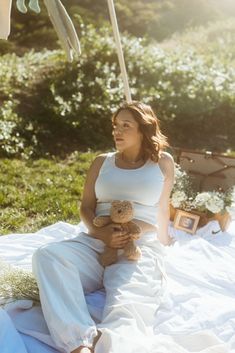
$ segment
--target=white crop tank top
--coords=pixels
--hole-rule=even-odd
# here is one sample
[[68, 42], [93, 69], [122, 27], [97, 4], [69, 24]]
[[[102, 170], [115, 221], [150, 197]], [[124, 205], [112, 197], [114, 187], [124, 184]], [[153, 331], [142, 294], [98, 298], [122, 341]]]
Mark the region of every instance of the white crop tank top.
[[138, 219], [157, 226], [157, 219], [158, 203], [159, 201], [164, 182], [164, 176], [158, 164], [149, 159], [142, 167], [135, 169], [123, 169], [116, 166], [115, 161], [116, 152], [109, 152], [106, 157], [101, 167], [95, 183], [95, 192], [97, 200], [96, 210], [95, 212], [96, 216], [103, 215], [109, 215], [111, 203], [114, 200], [127, 200], [132, 202], [134, 209], [134, 219]]

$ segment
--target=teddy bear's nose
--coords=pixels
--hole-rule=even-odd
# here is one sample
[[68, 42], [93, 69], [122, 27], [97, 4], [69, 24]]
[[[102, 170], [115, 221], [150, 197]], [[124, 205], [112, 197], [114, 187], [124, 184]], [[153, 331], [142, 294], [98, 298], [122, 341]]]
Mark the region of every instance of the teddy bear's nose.
[[121, 210], [119, 208], [118, 213], [121, 213]]

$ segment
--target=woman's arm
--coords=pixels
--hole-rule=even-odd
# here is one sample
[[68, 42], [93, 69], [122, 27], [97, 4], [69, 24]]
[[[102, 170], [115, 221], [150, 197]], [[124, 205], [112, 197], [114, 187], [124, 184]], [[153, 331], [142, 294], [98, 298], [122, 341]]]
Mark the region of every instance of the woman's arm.
[[145, 222], [137, 219], [133, 219], [134, 223], [140, 226], [141, 230], [141, 235], [149, 231], [155, 231], [158, 235], [159, 241], [164, 245], [170, 245], [172, 242], [172, 240], [168, 234], [168, 228], [170, 216], [170, 212], [169, 208], [170, 198], [171, 191], [173, 187], [175, 174], [175, 166], [173, 157], [167, 152], [163, 152], [160, 159], [159, 164], [162, 171], [165, 177], [163, 188], [159, 201], [158, 212], [158, 225], [155, 226]]
[[170, 216], [170, 211], [169, 207], [170, 203], [170, 195], [174, 184], [175, 174], [175, 165], [173, 157], [168, 152], [163, 152], [159, 161], [159, 165], [165, 177], [163, 188], [159, 201], [158, 210], [158, 237], [160, 242], [164, 245], [170, 245], [172, 242], [172, 240], [168, 233], [168, 229]]
[[87, 174], [84, 186], [83, 191], [80, 209], [80, 217], [86, 226], [90, 235], [94, 236], [102, 241], [100, 234], [100, 229], [93, 225], [93, 219], [95, 218], [96, 200], [95, 190], [94, 185], [99, 173], [99, 171], [105, 159], [105, 155], [99, 155], [93, 162], [90, 167]]

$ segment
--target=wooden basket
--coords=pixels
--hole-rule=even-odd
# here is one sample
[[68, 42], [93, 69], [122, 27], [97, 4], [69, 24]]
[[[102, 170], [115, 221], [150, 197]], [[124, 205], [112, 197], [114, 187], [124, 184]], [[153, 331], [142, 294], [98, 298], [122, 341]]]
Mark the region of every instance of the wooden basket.
[[225, 213], [219, 213], [215, 214], [214, 219], [218, 221], [220, 225], [220, 227], [222, 231], [226, 231], [230, 224], [232, 220], [232, 219], [231, 215], [227, 212], [223, 212]]
[[[232, 219], [230, 215], [227, 211], [214, 214], [212, 217], [208, 217], [205, 213], [194, 210], [193, 210], [189, 212], [200, 216], [200, 221], [199, 219], [198, 227], [201, 227], [205, 225], [209, 222], [213, 220], [217, 220], [219, 224], [222, 231], [226, 231]], [[173, 223], [174, 220], [177, 209], [178, 208], [174, 208], [170, 203], [170, 219]]]

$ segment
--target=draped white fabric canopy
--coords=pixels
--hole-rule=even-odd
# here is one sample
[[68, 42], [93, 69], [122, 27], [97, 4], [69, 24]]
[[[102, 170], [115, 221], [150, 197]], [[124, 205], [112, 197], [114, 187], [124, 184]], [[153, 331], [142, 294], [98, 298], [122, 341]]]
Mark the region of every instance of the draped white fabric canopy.
[[[71, 62], [73, 59], [73, 50], [78, 54], [81, 54], [80, 44], [72, 21], [60, 0], [43, 0], [48, 12], [48, 14], [59, 37], [62, 46], [66, 52], [68, 60]], [[113, 30], [121, 73], [123, 81], [125, 98], [127, 102], [131, 102], [131, 95], [125, 62], [121, 42], [117, 19], [113, 0], [107, 0], [111, 22]], [[12, 0], [1, 0], [0, 7], [0, 39], [5, 39], [7, 40], [10, 33], [10, 18], [11, 14]], [[40, 12], [39, 0], [30, 0], [29, 5], [30, 9], [37, 13]], [[27, 8], [25, 4], [24, 0], [16, 0], [17, 7], [23, 13], [27, 12]]]

